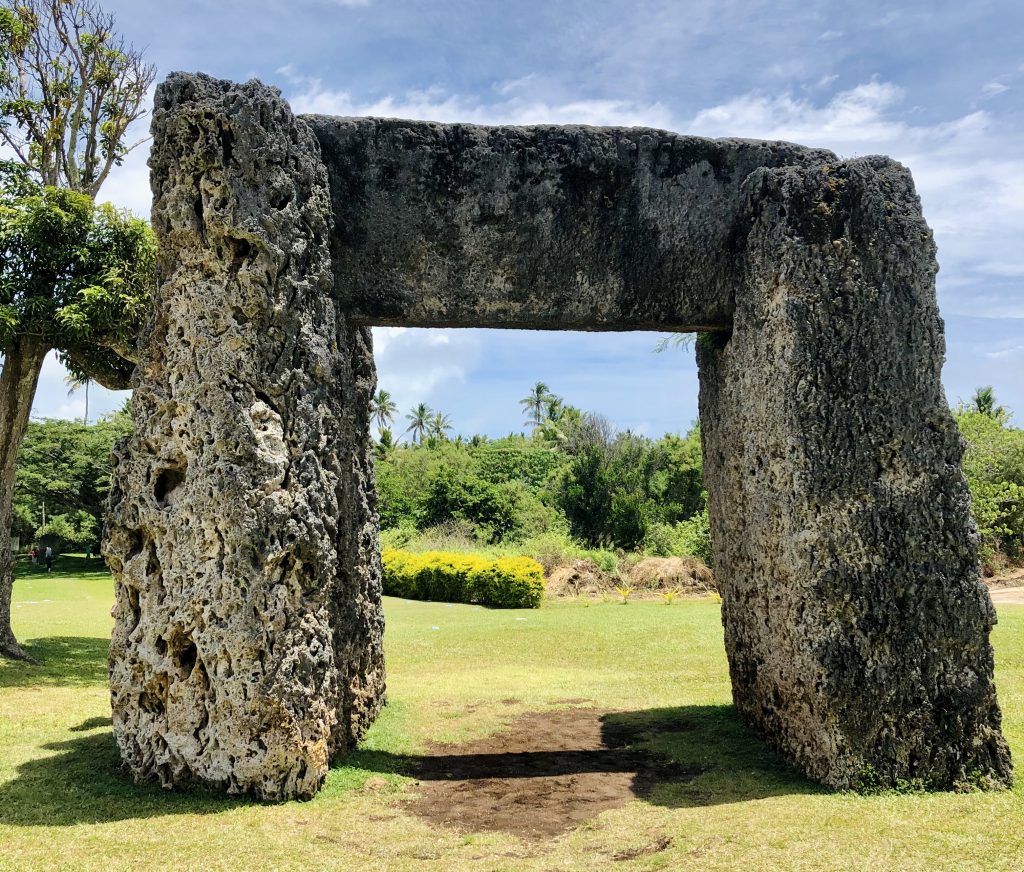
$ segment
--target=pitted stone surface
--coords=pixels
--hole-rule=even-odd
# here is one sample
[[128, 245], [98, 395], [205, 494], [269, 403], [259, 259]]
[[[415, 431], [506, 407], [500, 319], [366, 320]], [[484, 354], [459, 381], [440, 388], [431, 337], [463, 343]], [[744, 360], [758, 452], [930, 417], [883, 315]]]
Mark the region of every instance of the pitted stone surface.
[[829, 152], [780, 142], [713, 140], [642, 128], [549, 127], [491, 127], [398, 120], [304, 116], [319, 140], [330, 177], [335, 224], [331, 247], [338, 292], [351, 319], [376, 325], [507, 327], [565, 330], [728, 329], [739, 279], [735, 237], [743, 182], [758, 166], [814, 165], [837, 159]]
[[114, 732], [124, 760], [136, 778], [158, 777], [166, 786], [194, 779], [268, 799], [312, 796], [324, 779], [330, 758], [356, 740], [377, 712], [383, 696], [379, 567], [368, 444], [368, 406], [375, 382], [367, 329], [349, 327], [334, 305], [328, 244], [330, 216], [325, 173], [314, 138], [274, 91], [254, 82], [240, 87], [202, 77], [174, 75], [158, 90], [153, 122], [154, 227], [160, 241], [160, 277], [146, 359], [138, 372], [133, 404], [135, 434], [117, 456], [106, 554], [115, 574], [117, 598], [110, 662]]
[[745, 189], [749, 231], [743, 250], [744, 286], [737, 296], [732, 333], [698, 344], [705, 471], [734, 700], [744, 719], [810, 776], [838, 789], [916, 783], [929, 788], [1010, 784], [1012, 772], [996, 699], [989, 632], [996, 616], [980, 577], [966, 482], [960, 468], [962, 447], [939, 380], [945, 345], [934, 294], [935, 248], [906, 169], [885, 158], [866, 158], [812, 168], [763, 169], [752, 175]]
[[747, 722], [809, 776], [834, 787], [1008, 785], [1013, 775], [995, 694], [989, 632], [996, 616], [981, 582], [959, 440], [939, 381], [944, 339], [934, 297], [935, 249], [908, 171], [883, 157], [841, 161], [828, 152], [781, 143], [696, 139], [657, 131], [583, 128], [492, 128], [372, 119], [294, 118], [276, 90], [175, 73], [158, 92], [152, 170], [162, 270], [147, 358], [136, 374], [135, 434], [118, 456], [107, 546], [118, 596], [110, 663], [115, 735], [130, 771], [171, 785], [194, 779], [271, 799], [311, 795], [322, 781], [330, 755], [349, 746], [373, 719], [383, 699], [379, 560], [368, 416], [375, 379], [368, 324], [598, 329], [704, 329], [698, 348], [706, 476], [734, 700]]

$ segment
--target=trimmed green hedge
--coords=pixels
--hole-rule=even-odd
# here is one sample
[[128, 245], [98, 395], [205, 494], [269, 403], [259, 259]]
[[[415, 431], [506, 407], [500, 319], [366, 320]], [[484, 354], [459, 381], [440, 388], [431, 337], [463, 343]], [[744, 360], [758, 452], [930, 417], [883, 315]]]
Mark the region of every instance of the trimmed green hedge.
[[494, 560], [468, 554], [440, 552], [413, 553], [386, 548], [382, 553], [383, 567], [383, 588], [386, 595], [411, 599], [450, 602], [474, 603], [505, 608], [538, 608], [544, 592], [543, 570], [540, 564], [528, 557], [507, 557]]

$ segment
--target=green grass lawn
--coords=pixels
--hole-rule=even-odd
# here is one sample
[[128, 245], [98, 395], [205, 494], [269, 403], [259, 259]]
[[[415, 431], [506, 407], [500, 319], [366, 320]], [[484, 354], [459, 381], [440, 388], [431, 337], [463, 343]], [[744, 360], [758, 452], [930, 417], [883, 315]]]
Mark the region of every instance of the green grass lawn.
[[[565, 604], [525, 612], [386, 600], [389, 704], [360, 749], [333, 769], [323, 792], [311, 802], [264, 806], [192, 790], [173, 792], [132, 784], [120, 773], [111, 735], [104, 667], [113, 590], [105, 572], [82, 573], [80, 564], [63, 557], [52, 576], [35, 572], [18, 580], [15, 591], [14, 628], [41, 665], [0, 663], [0, 869], [584, 869], [1001, 869], [1024, 870], [1024, 786], [1002, 793], [861, 796], [827, 793], [794, 773], [740, 725], [731, 706], [718, 605], [712, 602]], [[568, 699], [591, 699], [593, 706], [639, 720], [681, 719], [692, 727], [686, 732], [656, 735], [657, 750], [704, 771], [694, 781], [658, 787], [654, 792], [556, 839], [535, 842], [500, 833], [464, 834], [437, 827], [403, 809], [416, 784], [402, 773], [429, 741], [466, 741], [494, 733], [523, 712], [568, 706]], [[997, 678], [1008, 738], [1024, 775], [1024, 606], [1005, 606], [995, 635]], [[626, 861], [616, 854], [653, 844], [668, 847]]]

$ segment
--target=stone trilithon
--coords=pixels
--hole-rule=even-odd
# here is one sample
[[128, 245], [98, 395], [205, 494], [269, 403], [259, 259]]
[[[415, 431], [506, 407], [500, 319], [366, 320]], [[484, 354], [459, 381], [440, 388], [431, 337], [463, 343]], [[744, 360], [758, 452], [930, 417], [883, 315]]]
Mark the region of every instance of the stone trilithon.
[[194, 780], [267, 799], [309, 797], [321, 786], [331, 759], [357, 741], [384, 702], [381, 592], [368, 410], [375, 379], [369, 327], [382, 324], [592, 330], [697, 330], [706, 477], [734, 700], [748, 724], [810, 777], [836, 788], [916, 782], [930, 788], [1009, 785], [1013, 774], [995, 694], [989, 633], [996, 617], [980, 577], [959, 439], [939, 383], [944, 340], [934, 294], [935, 249], [908, 171], [885, 157], [849, 160], [787, 143], [704, 139], [645, 129], [480, 126], [294, 115], [275, 89], [175, 73], [158, 90], [153, 121], [153, 223], [161, 244], [160, 279], [133, 400], [134, 434], [117, 452], [105, 551], [115, 574], [117, 596], [110, 673], [115, 738], [132, 775], [172, 785]]

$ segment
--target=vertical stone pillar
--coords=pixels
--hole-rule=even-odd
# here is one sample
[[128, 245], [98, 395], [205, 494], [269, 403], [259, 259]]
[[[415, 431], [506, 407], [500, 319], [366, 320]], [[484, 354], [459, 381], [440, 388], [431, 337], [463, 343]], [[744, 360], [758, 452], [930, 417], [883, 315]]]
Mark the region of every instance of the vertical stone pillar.
[[134, 435], [117, 453], [105, 551], [115, 576], [116, 602], [110, 664], [114, 734], [127, 768], [139, 779], [155, 777], [167, 786], [193, 780], [266, 799], [309, 797], [320, 787], [334, 753], [345, 750], [371, 722], [383, 699], [379, 557], [372, 494], [368, 413], [375, 377], [368, 330], [349, 328], [335, 307], [328, 245], [331, 217], [326, 175], [314, 137], [276, 92], [256, 82], [240, 85], [175, 73], [158, 89], [153, 120], [153, 224], [160, 242], [159, 281], [145, 359], [136, 376], [133, 404]]
[[1000, 727], [989, 634], [996, 616], [980, 577], [967, 488], [960, 467], [962, 447], [939, 380], [945, 345], [934, 293], [935, 249], [908, 171], [885, 158], [865, 158], [825, 167], [758, 170], [748, 179], [744, 286], [737, 288], [733, 332], [701, 336], [698, 351], [706, 478], [734, 699], [745, 720], [811, 777], [835, 788], [916, 783], [929, 788], [1011, 784], [1011, 761]]

